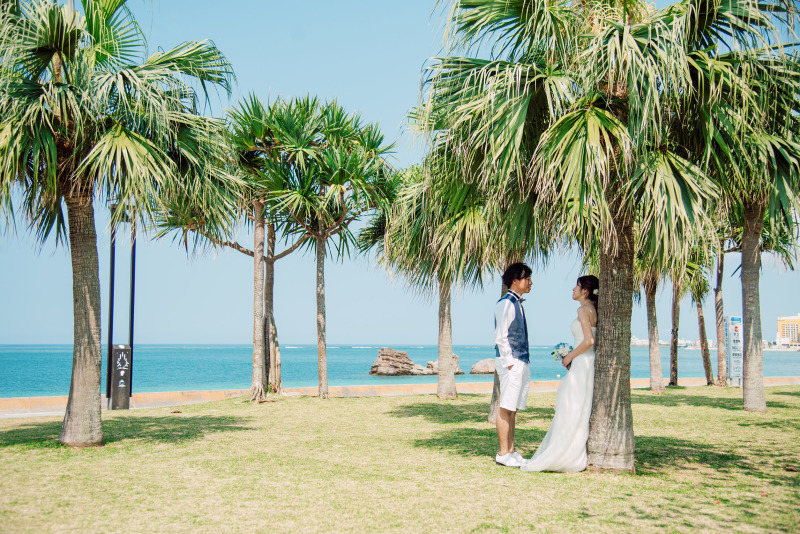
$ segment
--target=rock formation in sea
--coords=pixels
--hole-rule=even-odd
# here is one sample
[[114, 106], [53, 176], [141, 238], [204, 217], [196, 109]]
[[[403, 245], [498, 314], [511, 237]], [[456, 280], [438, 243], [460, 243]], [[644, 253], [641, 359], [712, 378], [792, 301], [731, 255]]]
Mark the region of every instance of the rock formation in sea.
[[470, 374], [493, 374], [495, 370], [494, 358], [489, 358], [487, 359], [481, 360], [471, 367]]
[[379, 349], [378, 357], [371, 367], [369, 374], [374, 375], [396, 376], [401, 375], [428, 375], [433, 374], [433, 370], [414, 363], [409, 357], [407, 352], [391, 349], [386, 347]]
[[[459, 367], [459, 356], [453, 353], [452, 355], [454, 359], [455, 369], [455, 373], [453, 374], [459, 375], [465, 373]], [[427, 362], [427, 368], [432, 370], [433, 374], [438, 374], [438, 360], [436, 361], [431, 361]]]

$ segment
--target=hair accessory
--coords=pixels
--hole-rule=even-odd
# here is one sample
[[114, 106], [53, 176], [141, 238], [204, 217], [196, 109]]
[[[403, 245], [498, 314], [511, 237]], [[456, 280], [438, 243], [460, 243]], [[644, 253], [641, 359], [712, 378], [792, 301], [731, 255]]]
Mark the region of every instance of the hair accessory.
[[593, 290], [593, 294], [595, 295], [599, 295], [599, 289], [597, 288]]

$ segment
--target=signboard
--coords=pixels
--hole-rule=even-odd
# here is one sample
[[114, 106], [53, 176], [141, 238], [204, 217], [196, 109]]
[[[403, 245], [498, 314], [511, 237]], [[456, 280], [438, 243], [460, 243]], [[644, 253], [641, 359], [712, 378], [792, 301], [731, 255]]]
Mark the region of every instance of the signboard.
[[741, 317], [732, 316], [728, 317], [724, 317], [726, 354], [727, 360], [728, 377], [732, 386], [742, 387], [743, 375], [743, 326]]
[[129, 409], [131, 390], [132, 362], [132, 348], [128, 345], [114, 345], [112, 349], [112, 368], [110, 373], [108, 374], [110, 382], [111, 396], [109, 401], [111, 409]]

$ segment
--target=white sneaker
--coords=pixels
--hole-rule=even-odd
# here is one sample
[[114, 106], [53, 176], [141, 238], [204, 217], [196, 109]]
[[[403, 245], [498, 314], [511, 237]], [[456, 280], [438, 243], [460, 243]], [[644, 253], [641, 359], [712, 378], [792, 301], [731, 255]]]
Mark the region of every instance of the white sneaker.
[[524, 459], [524, 458], [519, 452], [515, 451], [514, 452], [510, 454], [520, 462], [524, 465], [524, 462], [525, 464], [527, 460]]
[[497, 464], [500, 465], [510, 467], [520, 467], [524, 464], [518, 453], [510, 453], [503, 456], [497, 455], [495, 459]]

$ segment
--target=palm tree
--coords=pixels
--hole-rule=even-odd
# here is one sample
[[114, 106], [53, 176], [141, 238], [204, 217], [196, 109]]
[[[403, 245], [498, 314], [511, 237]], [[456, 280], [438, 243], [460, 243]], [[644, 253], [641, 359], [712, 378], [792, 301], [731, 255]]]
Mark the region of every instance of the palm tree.
[[728, 50], [714, 57], [724, 69], [715, 68], [718, 76], [728, 80], [720, 85], [720, 100], [710, 121], [708, 151], [717, 170], [715, 177], [725, 191], [729, 205], [728, 216], [741, 218], [741, 270], [744, 340], [743, 406], [747, 410], [766, 411], [763, 380], [763, 365], [760, 300], [758, 284], [764, 228], [776, 234], [782, 226], [793, 236], [800, 188], [800, 146], [797, 141], [800, 104], [798, 79], [800, 67], [796, 54], [788, 54], [785, 36], [797, 40], [794, 30], [798, 21], [798, 11], [796, 2], [775, 0], [765, 3], [740, 0], [735, 5], [737, 12], [729, 16], [730, 24], [717, 30], [728, 30]]
[[[634, 300], [641, 303], [642, 293], [643, 290], [647, 317], [650, 381], [650, 390], [657, 395], [665, 391], [663, 374], [661, 362], [660, 347], [656, 303], [656, 296], [658, 287], [665, 274], [669, 272], [670, 267], [666, 265], [656, 265], [653, 258], [643, 254], [638, 249], [634, 259], [634, 286], [640, 289], [634, 292]], [[599, 271], [599, 250], [593, 249], [584, 258], [584, 265], [589, 267], [596, 276]], [[638, 229], [634, 231], [638, 236]]]
[[[551, 205], [555, 215], [549, 224], [585, 250], [601, 242], [600, 267], [601, 289], [594, 406], [588, 446], [590, 466], [629, 469], [633, 467], [633, 432], [629, 393], [630, 363], [629, 342], [633, 287], [633, 260], [636, 247], [653, 258], [686, 258], [695, 235], [709, 225], [708, 209], [719, 194], [715, 179], [727, 174], [733, 140], [720, 134], [728, 124], [740, 128], [751, 121], [751, 115], [736, 116], [726, 97], [750, 94], [745, 91], [753, 65], [770, 61], [786, 70], [772, 69], [767, 75], [790, 86], [793, 65], [779, 49], [757, 48], [778, 33], [774, 22], [794, 7], [783, 1], [734, 0], [722, 3], [710, 0], [686, 0], [657, 12], [638, 2], [546, 2], [465, 0], [455, 3], [451, 12], [451, 56], [434, 60], [426, 73], [419, 123], [433, 147], [446, 147], [442, 154], [453, 170], [443, 178], [464, 195], [481, 195], [497, 203], [513, 198], [521, 205]], [[478, 50], [491, 52], [489, 60], [463, 56]], [[510, 228], [521, 219], [511, 211], [506, 219]], [[634, 235], [634, 224], [641, 226], [640, 235]]]
[[[160, 227], [159, 238], [175, 230], [179, 231], [185, 244], [188, 239], [188, 233], [193, 232], [204, 239], [205, 243], [198, 239], [193, 240], [195, 249], [203, 244], [229, 248], [253, 258], [253, 352], [251, 385], [249, 397], [251, 401], [264, 401], [268, 392], [282, 393], [280, 346], [274, 318], [274, 305], [275, 263], [295, 251], [306, 242], [307, 236], [299, 236], [281, 252], [276, 252], [277, 237], [283, 226], [268, 218], [266, 207], [267, 199], [254, 197], [253, 176], [240, 168], [238, 172], [243, 181], [243, 186], [230, 192], [233, 209], [228, 217], [226, 233], [219, 232], [214, 226], [214, 221], [203, 208], [183, 202], [176, 202], [169, 205], [156, 224]], [[243, 220], [253, 228], [253, 248], [249, 249], [234, 238], [237, 227], [229, 221]]]
[[455, 378], [455, 360], [452, 351], [451, 291], [453, 287], [480, 286], [486, 269], [496, 268], [497, 256], [488, 249], [492, 241], [487, 222], [486, 206], [479, 204], [465, 207], [455, 214], [448, 209], [447, 198], [437, 195], [434, 178], [426, 177], [424, 167], [415, 165], [399, 173], [398, 189], [394, 194], [388, 210], [375, 217], [359, 236], [359, 245], [362, 252], [377, 246], [379, 262], [407, 279], [410, 286], [425, 294], [438, 293], [439, 308], [437, 397], [444, 399], [457, 398]]
[[679, 334], [680, 305], [686, 291], [684, 280], [685, 273], [680, 272], [671, 274], [672, 286], [671, 317], [670, 361], [670, 374], [668, 386], [678, 386], [678, 356]]
[[[722, 290], [723, 262], [724, 254], [732, 252], [743, 252], [746, 222], [744, 217], [745, 212], [742, 204], [736, 204], [728, 209], [728, 216], [724, 224], [718, 228], [717, 265], [717, 285], [715, 289], [718, 338], [718, 344], [724, 347], [724, 331], [722, 325]], [[789, 218], [781, 217], [773, 220], [773, 214], [768, 210], [764, 211], [757, 253], [760, 262], [760, 255], [765, 252], [775, 253], [786, 267], [793, 270], [796, 258], [797, 226], [792, 214]], [[723, 347], [719, 357], [719, 370], [718, 381], [720, 385], [727, 385], [727, 371]], [[748, 391], [758, 391], [758, 384], [751, 384]], [[790, 192], [788, 196], [796, 201], [797, 193]], [[747, 314], [747, 309], [743, 302], [743, 311]], [[745, 279], [743, 272], [742, 283], [744, 289]], [[744, 259], [741, 267], [744, 271]], [[749, 409], [746, 402], [744, 408]], [[751, 382], [758, 380], [751, 378]]]
[[649, 357], [650, 377], [650, 390], [654, 393], [663, 393], [665, 389], [663, 381], [663, 373], [661, 365], [660, 348], [656, 307], [656, 293], [661, 275], [651, 270], [641, 276], [642, 283], [641, 284], [645, 294], [646, 308], [648, 323]]
[[[645, 303], [647, 318], [650, 379], [650, 389], [654, 394], [659, 394], [665, 391], [661, 359], [656, 303], [656, 295], [659, 284], [666, 274], [681, 262], [675, 262], [673, 258], [656, 258], [643, 254], [641, 250], [637, 250], [634, 259], [634, 286], [641, 289], [634, 292], [634, 299], [641, 304], [642, 292], [644, 292]], [[593, 249], [584, 258], [584, 266], [591, 266], [593, 272], [597, 275], [599, 271], [599, 250]], [[656, 264], [657, 260], [667, 260], [667, 264]], [[639, 229], [635, 228], [634, 233], [639, 236]]]
[[680, 303], [687, 292], [691, 294], [692, 302], [697, 307], [701, 352], [708, 385], [713, 385], [713, 377], [706, 333], [702, 303], [710, 288], [708, 280], [708, 275], [713, 259], [711, 251], [713, 245], [706, 242], [707, 238], [711, 237], [710, 241], [716, 241], [716, 236], [711, 236], [711, 231], [709, 236], [704, 236], [693, 245], [686, 262], [675, 266], [669, 271], [673, 282], [673, 299], [672, 303], [673, 325], [671, 343], [670, 361], [671, 369], [669, 386], [678, 386], [678, 366], [677, 362], [678, 344], [678, 334]]
[[714, 380], [706, 332], [705, 320], [703, 310], [703, 302], [710, 289], [710, 285], [707, 278], [710, 265], [711, 257], [709, 254], [705, 264], [699, 265], [689, 280], [688, 285], [688, 290], [691, 296], [691, 299], [697, 310], [700, 348], [707, 385], [714, 385]]
[[161, 199], [182, 188], [187, 168], [197, 168], [199, 181], [190, 187], [201, 192], [208, 181], [228, 179], [219, 164], [225, 159], [218, 148], [224, 124], [198, 115], [198, 94], [189, 84], [196, 80], [204, 94], [210, 84], [228, 91], [233, 72], [222, 54], [209, 42], [190, 42], [143, 58], [147, 42], [123, 0], [83, 1], [83, 14], [52, 0], [21, 1], [0, 3], [0, 207], [10, 210], [12, 188], [22, 192], [22, 209], [42, 242], [53, 234], [58, 243], [67, 238], [72, 260], [74, 337], [73, 364], [69, 398], [59, 440], [71, 446], [93, 446], [102, 444], [100, 404], [100, 292], [94, 211], [95, 199], [114, 199], [118, 206], [111, 216], [115, 222], [132, 210], [145, 224]]
[[[253, 258], [253, 353], [250, 401], [263, 401], [270, 390], [279, 394], [282, 390], [280, 346], [274, 316], [275, 263], [307, 243], [310, 234], [301, 231], [281, 214], [275, 211], [274, 191], [282, 188], [284, 167], [297, 164], [285, 158], [285, 147], [291, 145], [298, 132], [286, 126], [299, 124], [287, 119], [287, 113], [291, 113], [284, 101], [278, 100], [265, 107], [253, 94], [229, 111], [229, 139], [233, 170], [245, 185], [227, 193], [236, 199], [237, 210], [230, 217], [244, 222], [253, 228], [253, 249], [243, 246], [231, 235], [237, 228], [228, 225], [233, 231], [226, 235], [216, 230], [218, 225], [201, 206], [179, 199], [171, 205], [159, 224], [163, 228], [159, 236], [178, 229], [185, 242], [187, 232], [195, 232], [207, 242], [217, 247], [227, 247]], [[275, 252], [278, 237], [291, 239], [291, 243], [282, 252]]]
[[384, 144], [384, 138], [377, 125], [363, 123], [359, 115], [346, 113], [336, 102], [323, 104], [316, 98], [306, 97], [291, 100], [284, 105], [279, 127], [287, 133], [287, 144], [280, 149], [281, 157], [270, 161], [269, 174], [274, 183], [270, 197], [275, 213], [309, 236], [308, 243], [316, 252], [317, 337], [319, 381], [319, 398], [328, 398], [326, 343], [326, 324], [324, 267], [327, 241], [332, 237], [339, 238], [335, 243], [340, 256], [347, 255], [355, 239], [349, 228], [350, 224], [372, 210], [385, 207], [388, 191], [392, 189], [393, 172], [385, 159], [393, 146]]

